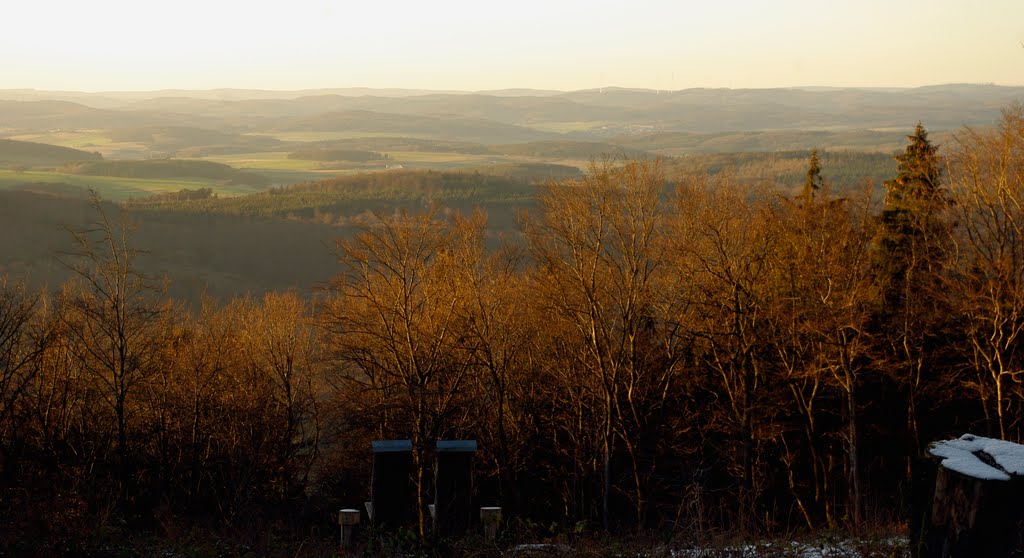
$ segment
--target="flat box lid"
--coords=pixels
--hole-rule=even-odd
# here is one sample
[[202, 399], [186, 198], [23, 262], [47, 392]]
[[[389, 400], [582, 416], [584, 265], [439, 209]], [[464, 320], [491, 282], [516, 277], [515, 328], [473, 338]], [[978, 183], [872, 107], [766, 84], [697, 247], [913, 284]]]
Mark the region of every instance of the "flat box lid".
[[373, 453], [402, 452], [407, 452], [412, 451], [412, 441], [407, 439], [405, 440], [380, 440], [372, 441]]
[[475, 452], [477, 449], [477, 440], [442, 440], [437, 442], [436, 448], [438, 452]]

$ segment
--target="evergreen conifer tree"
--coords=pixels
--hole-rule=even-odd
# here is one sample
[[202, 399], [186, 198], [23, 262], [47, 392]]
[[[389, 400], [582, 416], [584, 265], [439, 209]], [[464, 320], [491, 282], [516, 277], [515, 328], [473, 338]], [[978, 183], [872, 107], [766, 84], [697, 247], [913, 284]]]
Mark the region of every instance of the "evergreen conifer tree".
[[932, 144], [924, 127], [919, 121], [903, 153], [897, 155], [898, 170], [895, 178], [884, 183], [886, 193], [876, 245], [879, 266], [884, 285], [884, 302], [888, 311], [894, 311], [901, 303], [901, 296], [911, 260], [929, 256], [920, 252], [924, 239], [934, 232], [938, 212], [946, 205], [946, 198], [941, 185], [942, 168], [937, 146]]
[[943, 311], [942, 276], [948, 259], [949, 221], [947, 217], [948, 193], [942, 182], [942, 162], [937, 147], [930, 142], [926, 130], [918, 123], [903, 152], [894, 157], [898, 164], [896, 177], [885, 182], [886, 194], [875, 242], [875, 259], [880, 306], [876, 315], [881, 354], [887, 362], [892, 377], [902, 389], [907, 402], [905, 440], [914, 450], [906, 455], [909, 461], [922, 449], [918, 425], [918, 413], [926, 412], [931, 399], [929, 390], [942, 384], [932, 375], [938, 370], [948, 313]]
[[821, 189], [823, 183], [823, 179], [821, 173], [821, 161], [816, 148], [811, 152], [808, 170], [807, 169], [806, 180], [803, 191], [803, 201], [805, 206], [809, 206], [812, 203], [815, 193]]

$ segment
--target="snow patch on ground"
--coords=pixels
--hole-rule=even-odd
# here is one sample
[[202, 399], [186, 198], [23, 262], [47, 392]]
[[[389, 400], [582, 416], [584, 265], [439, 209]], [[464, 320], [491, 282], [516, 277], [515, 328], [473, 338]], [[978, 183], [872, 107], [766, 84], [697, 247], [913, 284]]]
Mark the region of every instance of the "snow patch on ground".
[[[778, 544], [769, 543], [761, 544], [750, 544], [737, 547], [721, 549], [703, 549], [699, 548], [675, 550], [669, 554], [674, 558], [763, 558], [767, 557], [780, 558], [864, 558], [875, 553], [862, 554], [856, 549], [865, 546], [852, 541], [846, 541], [823, 543], [804, 543], [794, 542]], [[906, 543], [905, 539], [884, 541], [882, 545], [886, 547], [886, 553], [897, 548], [906, 548]]]
[[[933, 443], [929, 451], [933, 455], [943, 459], [942, 464], [946, 468], [973, 478], [984, 480], [1009, 481], [1012, 475], [1024, 475], [1024, 446], [1003, 440], [983, 437], [965, 433], [961, 438]], [[994, 466], [985, 461], [990, 461]]]
[[[823, 540], [812, 542], [780, 541], [742, 544], [733, 546], [680, 548], [663, 547], [641, 551], [636, 551], [612, 555], [633, 558], [649, 557], [696, 558], [865, 558], [877, 556], [903, 556], [907, 546], [907, 539], [903, 537], [892, 537], [884, 539], [868, 541], [855, 539]], [[540, 558], [550, 556], [570, 556], [574, 554], [569, 546], [550, 544], [523, 544], [510, 549], [504, 556], [527, 556]]]

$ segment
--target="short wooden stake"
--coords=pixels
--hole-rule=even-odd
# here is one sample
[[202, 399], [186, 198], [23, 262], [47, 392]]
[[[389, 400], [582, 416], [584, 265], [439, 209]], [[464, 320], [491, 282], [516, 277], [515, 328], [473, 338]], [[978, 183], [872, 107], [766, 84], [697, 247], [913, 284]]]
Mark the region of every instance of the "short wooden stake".
[[415, 509], [415, 498], [410, 480], [413, 472], [412, 442], [408, 440], [378, 440], [372, 442], [373, 454], [373, 464], [370, 493], [372, 505], [371, 523], [376, 527], [391, 530], [407, 526]]
[[441, 539], [454, 539], [463, 536], [473, 524], [476, 518], [474, 517], [472, 472], [473, 456], [477, 449], [477, 442], [473, 440], [439, 440], [436, 445], [435, 494], [435, 531]]
[[339, 522], [341, 530], [340, 541], [341, 550], [346, 550], [351, 548], [355, 529], [360, 522], [360, 511], [355, 509], [342, 509], [339, 513]]
[[485, 539], [490, 542], [496, 541], [498, 536], [502, 520], [501, 507], [480, 507], [480, 519], [483, 527]]

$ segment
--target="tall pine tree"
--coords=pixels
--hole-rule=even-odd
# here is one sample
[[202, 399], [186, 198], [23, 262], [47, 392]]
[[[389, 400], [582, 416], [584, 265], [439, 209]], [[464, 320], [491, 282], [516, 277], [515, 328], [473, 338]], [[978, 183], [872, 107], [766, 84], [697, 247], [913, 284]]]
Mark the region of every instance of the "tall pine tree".
[[821, 174], [821, 161], [816, 148], [811, 152], [803, 193], [803, 202], [805, 207], [809, 207], [813, 201], [814, 195], [822, 188], [823, 182], [823, 178]]
[[942, 310], [941, 281], [949, 236], [949, 222], [947, 218], [948, 194], [942, 183], [942, 162], [937, 147], [929, 141], [927, 132], [919, 122], [904, 151], [895, 157], [898, 164], [896, 177], [885, 182], [886, 194], [875, 243], [875, 257], [880, 306], [876, 315], [881, 355], [885, 355], [886, 367], [906, 398], [907, 408], [904, 427], [891, 426], [905, 432], [904, 450], [908, 466], [923, 447], [917, 418], [928, 410], [919, 408], [921, 404], [930, 405], [939, 393], [942, 377], [941, 364], [944, 330], [948, 313]]
[[895, 178], [884, 183], [886, 193], [876, 245], [884, 295], [886, 311], [897, 311], [902, 302], [901, 293], [905, 291], [908, 272], [918, 257], [932, 255], [920, 253], [923, 241], [934, 233], [938, 214], [946, 204], [946, 197], [941, 186], [941, 160], [938, 154], [938, 148], [929, 141], [927, 132], [919, 121], [913, 134], [908, 137], [909, 143], [903, 153], [897, 155], [898, 170]]

